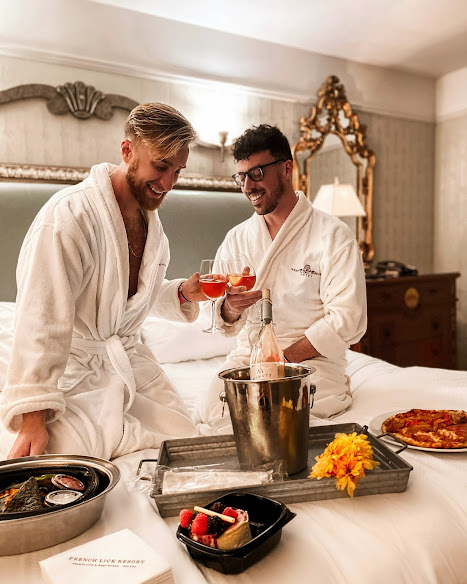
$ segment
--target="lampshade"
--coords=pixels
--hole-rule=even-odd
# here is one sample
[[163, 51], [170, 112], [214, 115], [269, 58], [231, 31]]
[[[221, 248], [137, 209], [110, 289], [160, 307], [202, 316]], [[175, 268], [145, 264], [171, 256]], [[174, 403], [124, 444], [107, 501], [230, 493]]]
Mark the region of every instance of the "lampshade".
[[347, 216], [365, 216], [366, 213], [357, 195], [353, 186], [349, 184], [340, 184], [336, 176], [334, 184], [322, 185], [319, 190], [313, 202], [313, 207], [321, 210], [338, 217]]

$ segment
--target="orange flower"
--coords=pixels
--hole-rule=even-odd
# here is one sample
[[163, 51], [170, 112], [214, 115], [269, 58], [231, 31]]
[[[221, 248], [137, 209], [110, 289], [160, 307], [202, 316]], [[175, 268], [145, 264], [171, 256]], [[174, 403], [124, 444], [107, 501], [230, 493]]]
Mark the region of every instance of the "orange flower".
[[366, 435], [354, 433], [349, 435], [341, 433], [336, 434], [334, 440], [328, 444], [324, 452], [315, 458], [317, 462], [312, 468], [309, 478], [314, 478], [321, 479], [325, 477], [337, 477], [336, 486], [339, 490], [343, 490], [347, 489], [348, 495], [353, 496], [356, 487], [358, 482], [364, 475], [366, 470], [371, 470], [380, 463], [373, 460], [373, 451]]

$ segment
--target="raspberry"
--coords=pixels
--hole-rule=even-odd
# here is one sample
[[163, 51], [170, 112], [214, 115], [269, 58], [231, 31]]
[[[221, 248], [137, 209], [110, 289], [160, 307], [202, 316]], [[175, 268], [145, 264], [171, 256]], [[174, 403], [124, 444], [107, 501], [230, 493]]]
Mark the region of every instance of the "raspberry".
[[232, 517], [235, 519], [237, 519], [238, 515], [237, 511], [230, 507], [226, 507], [223, 512], [224, 515]]
[[224, 509], [225, 509], [225, 505], [218, 501], [219, 502], [215, 502], [210, 508], [211, 510], [216, 512], [219, 513], [223, 513]]
[[200, 536], [208, 534], [208, 516], [202, 513], [198, 513], [194, 519], [192, 523], [191, 530], [192, 534]]
[[182, 509], [180, 512], [179, 516], [180, 526], [183, 528], [187, 528], [188, 526], [191, 522], [193, 517], [193, 513], [188, 509]]

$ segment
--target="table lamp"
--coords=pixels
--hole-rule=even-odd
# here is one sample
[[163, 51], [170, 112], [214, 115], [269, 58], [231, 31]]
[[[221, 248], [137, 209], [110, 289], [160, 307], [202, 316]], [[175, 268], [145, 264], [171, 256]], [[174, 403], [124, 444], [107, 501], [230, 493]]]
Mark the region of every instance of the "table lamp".
[[365, 216], [366, 213], [359, 199], [353, 186], [349, 184], [340, 184], [336, 176], [334, 184], [322, 185], [319, 190], [313, 202], [313, 207], [319, 209], [337, 217], [352, 216]]

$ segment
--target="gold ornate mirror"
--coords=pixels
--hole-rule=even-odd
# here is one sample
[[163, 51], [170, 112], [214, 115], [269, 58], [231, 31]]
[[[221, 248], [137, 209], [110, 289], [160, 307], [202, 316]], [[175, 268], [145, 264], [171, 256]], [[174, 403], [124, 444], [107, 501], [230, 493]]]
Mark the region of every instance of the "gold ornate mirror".
[[295, 190], [302, 190], [310, 200], [314, 200], [320, 186], [327, 183], [333, 183], [336, 177], [339, 182], [352, 184], [365, 212], [365, 216], [357, 217], [354, 224], [357, 240], [360, 247], [365, 268], [367, 270], [374, 256], [373, 234], [372, 227], [373, 175], [375, 156], [365, 143], [366, 126], [360, 124], [357, 114], [353, 113], [351, 105], [347, 100], [344, 88], [337, 77], [330, 75], [318, 92], [318, 104], [312, 108], [309, 118], [303, 117], [300, 120], [301, 137], [292, 149], [294, 168], [293, 182]]

